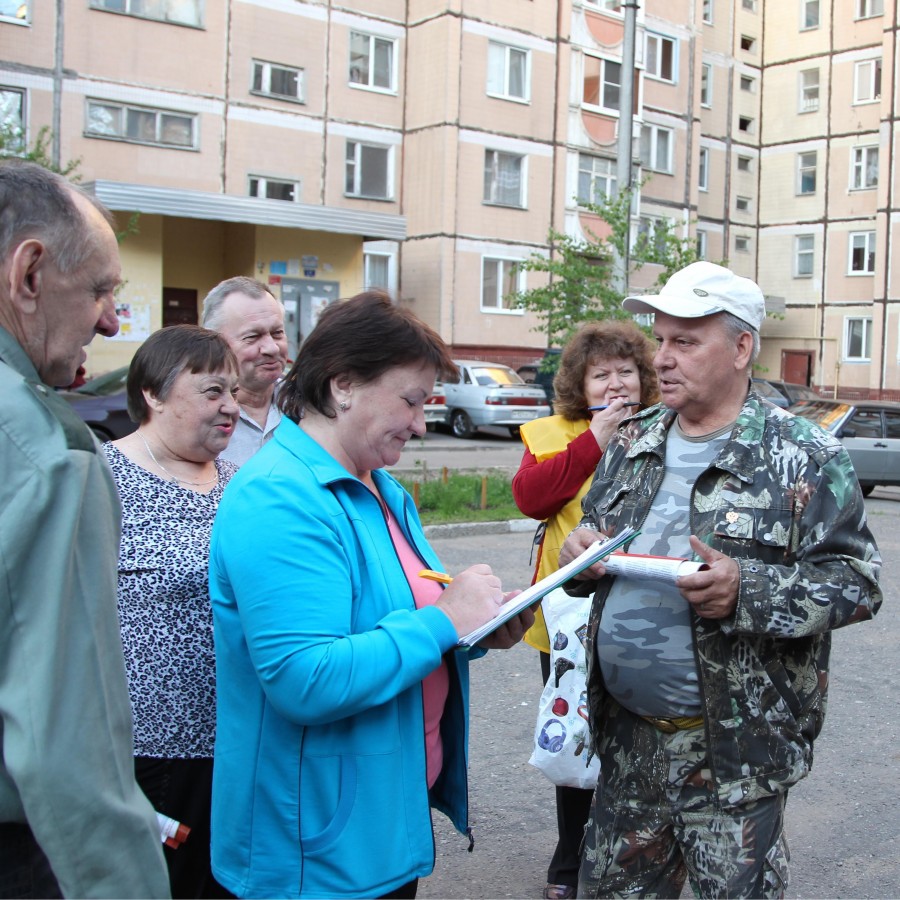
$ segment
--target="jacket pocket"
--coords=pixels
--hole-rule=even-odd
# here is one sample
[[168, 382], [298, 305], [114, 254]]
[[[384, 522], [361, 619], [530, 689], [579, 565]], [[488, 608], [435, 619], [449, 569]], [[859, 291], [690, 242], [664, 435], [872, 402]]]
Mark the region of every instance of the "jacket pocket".
[[301, 761], [300, 776], [300, 838], [304, 853], [315, 853], [332, 844], [339, 836], [349, 820], [354, 804], [357, 788], [357, 766], [355, 758], [342, 756], [326, 757], [305, 756]]
[[718, 510], [713, 528], [716, 539], [716, 547], [722, 552], [735, 558], [757, 558], [769, 563], [783, 563], [792, 552], [791, 545], [792, 514], [790, 509], [782, 507], [761, 508], [730, 506]]

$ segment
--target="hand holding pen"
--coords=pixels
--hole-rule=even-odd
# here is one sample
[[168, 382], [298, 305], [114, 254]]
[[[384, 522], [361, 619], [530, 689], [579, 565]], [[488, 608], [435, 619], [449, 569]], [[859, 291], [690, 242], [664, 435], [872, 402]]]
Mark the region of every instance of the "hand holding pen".
[[[611, 403], [602, 405], [591, 406], [587, 408], [590, 419], [589, 427], [595, 438], [600, 449], [604, 451], [608, 443], [620, 424], [628, 414], [627, 407], [637, 407], [641, 404], [637, 401], [630, 401], [622, 397], [614, 397]], [[615, 401], [625, 401], [620, 403]]]

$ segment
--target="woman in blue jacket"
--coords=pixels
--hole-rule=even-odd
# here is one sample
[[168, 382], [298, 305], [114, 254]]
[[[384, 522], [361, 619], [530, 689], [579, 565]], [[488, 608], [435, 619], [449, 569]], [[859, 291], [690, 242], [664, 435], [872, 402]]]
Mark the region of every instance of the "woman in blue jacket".
[[[210, 571], [219, 685], [214, 775], [212, 852], [214, 875], [232, 892], [241, 897], [414, 897], [418, 879], [431, 873], [435, 859], [429, 805], [444, 811], [461, 832], [467, 828], [466, 790], [468, 651], [455, 649], [459, 637], [492, 618], [503, 599], [500, 582], [487, 565], [475, 565], [456, 576], [446, 589], [417, 575], [422, 568], [440, 568], [427, 543], [411, 498], [382, 467], [396, 463], [407, 440], [425, 432], [423, 406], [437, 375], [455, 369], [444, 344], [435, 332], [376, 291], [330, 306], [306, 340], [278, 395], [285, 417], [271, 441], [238, 472], [223, 496], [211, 538]], [[491, 636], [491, 646], [512, 646], [533, 619], [528, 611]]]

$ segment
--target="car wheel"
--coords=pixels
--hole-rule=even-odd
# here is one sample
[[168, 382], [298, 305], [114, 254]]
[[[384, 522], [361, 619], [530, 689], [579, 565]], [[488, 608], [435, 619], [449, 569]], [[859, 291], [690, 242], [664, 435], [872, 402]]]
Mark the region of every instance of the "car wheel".
[[872, 484], [860, 484], [861, 490], [864, 497], [870, 496], [874, 489], [876, 485]]
[[469, 438], [473, 435], [474, 431], [471, 420], [467, 413], [462, 410], [456, 410], [452, 413], [451, 420], [451, 430], [453, 435], [459, 438]]
[[520, 437], [520, 426], [510, 426], [508, 430], [510, 435], [514, 440]]

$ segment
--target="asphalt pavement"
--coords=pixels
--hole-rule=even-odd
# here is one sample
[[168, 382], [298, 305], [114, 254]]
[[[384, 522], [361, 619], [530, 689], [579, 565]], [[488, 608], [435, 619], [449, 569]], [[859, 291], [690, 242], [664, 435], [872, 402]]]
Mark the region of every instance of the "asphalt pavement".
[[[829, 707], [824, 730], [816, 744], [812, 774], [791, 791], [787, 807], [787, 832], [792, 855], [788, 898], [900, 898], [900, 718], [900, 680], [896, 674], [900, 627], [895, 615], [900, 581], [900, 489], [877, 489], [867, 502], [870, 522], [885, 562], [881, 581], [886, 600], [876, 619], [834, 632]], [[469, 804], [476, 842], [473, 853], [440, 813], [434, 813], [437, 864], [434, 875], [420, 883], [420, 898], [539, 898], [546, 879], [546, 867], [555, 844], [554, 787], [528, 763], [541, 684], [537, 652], [521, 644], [507, 652], [493, 652], [472, 664]], [[454, 572], [476, 562], [489, 562], [509, 589], [530, 582], [531, 522], [432, 531], [430, 539], [448, 571]], [[520, 442], [496, 438], [486, 443], [497, 459], [512, 448], [521, 456]], [[459, 440], [438, 435], [425, 459], [436, 460], [438, 453], [454, 452], [436, 445]], [[472, 457], [482, 463], [489, 455]]]

